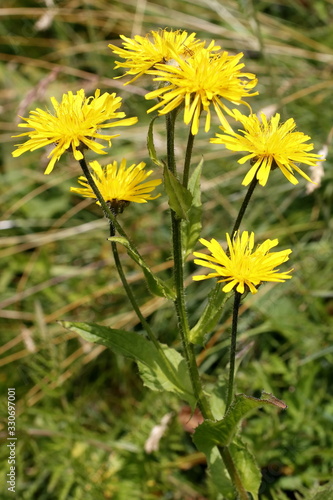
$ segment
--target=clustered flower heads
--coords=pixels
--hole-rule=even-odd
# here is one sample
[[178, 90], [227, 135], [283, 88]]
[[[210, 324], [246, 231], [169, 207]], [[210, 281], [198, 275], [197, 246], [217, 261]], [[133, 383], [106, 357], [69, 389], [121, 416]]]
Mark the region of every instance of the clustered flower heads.
[[133, 40], [123, 37], [124, 42], [124, 50], [109, 44], [113, 52], [127, 60], [123, 63], [116, 62], [116, 68], [122, 67], [129, 68], [125, 74], [133, 74], [137, 75], [131, 82], [143, 74], [153, 75], [153, 80], [160, 83], [159, 88], [147, 94], [145, 99], [153, 99], [158, 98], [159, 102], [148, 111], [151, 112], [158, 109], [159, 114], [166, 114], [184, 104], [184, 124], [192, 123], [191, 130], [194, 135], [198, 133], [200, 113], [206, 111], [205, 132], [210, 131], [211, 115], [210, 107], [212, 106], [224, 127], [230, 127], [225, 117], [224, 112], [233, 117], [233, 113], [223, 101], [228, 101], [234, 104], [247, 104], [242, 98], [256, 95], [258, 92], [251, 92], [257, 83], [255, 75], [241, 71], [244, 66], [240, 61], [242, 53], [233, 56], [219, 50], [213, 40], [206, 48], [204, 42], [197, 40], [194, 33], [189, 36], [186, 32], [162, 30], [161, 32], [151, 32], [150, 36], [144, 37], [136, 36]]
[[278, 243], [277, 239], [272, 240], [267, 239], [254, 250], [254, 233], [249, 234], [246, 230], [241, 235], [238, 231], [232, 240], [229, 234], [226, 234], [229, 252], [225, 252], [221, 245], [214, 239], [208, 241], [204, 239], [200, 239], [201, 243], [208, 248], [212, 255], [207, 255], [200, 252], [194, 252], [194, 256], [199, 257], [193, 261], [197, 264], [214, 270], [207, 275], [199, 275], [193, 276], [193, 280], [203, 280], [213, 278], [220, 278], [218, 282], [227, 282], [223, 289], [225, 293], [229, 292], [233, 289], [242, 294], [246, 291], [250, 291], [254, 294], [257, 293], [257, 287], [264, 282], [282, 282], [291, 278], [290, 271], [284, 272], [280, 272], [276, 267], [289, 259], [289, 255], [292, 251], [289, 249], [276, 252], [270, 252]]
[[[185, 31], [165, 29], [148, 33], [145, 37], [139, 36], [131, 38], [121, 35], [123, 47], [109, 45], [114, 54], [122, 58], [124, 62], [117, 61], [115, 67], [128, 69], [124, 75], [134, 75], [133, 81], [144, 74], [151, 75], [160, 87], [147, 93], [145, 99], [158, 99], [157, 104], [151, 107], [148, 112], [157, 110], [159, 114], [165, 115], [175, 110], [184, 108], [184, 124], [190, 124], [192, 135], [198, 134], [201, 114], [205, 113], [205, 132], [211, 129], [211, 111], [214, 110], [221, 124], [222, 133], [211, 139], [211, 143], [224, 144], [229, 150], [246, 153], [238, 162], [242, 164], [250, 160], [251, 166], [243, 181], [243, 185], [247, 185], [256, 177], [261, 185], [266, 185], [271, 170], [279, 168], [291, 183], [296, 184], [295, 171], [311, 182], [310, 178], [296, 163], [303, 163], [314, 167], [322, 158], [311, 152], [314, 145], [307, 143], [310, 137], [295, 130], [296, 125], [292, 118], [281, 124], [279, 113], [269, 120], [262, 112], [260, 121], [256, 115], [245, 116], [236, 108], [231, 109], [230, 104], [249, 104], [243, 99], [258, 94], [253, 90], [257, 83], [256, 75], [243, 71], [242, 54], [230, 55], [212, 41], [206, 47], [206, 42], [197, 39], [195, 33], [189, 34]], [[137, 118], [124, 118], [126, 113], [119, 111], [122, 99], [114, 94], [95, 92], [94, 96], [86, 97], [83, 89], [74, 94], [70, 92], [64, 94], [60, 103], [55, 98], [51, 97], [54, 113], [37, 108], [18, 126], [33, 129], [15, 137], [30, 137], [25, 143], [19, 144], [12, 154], [16, 157], [27, 151], [54, 144], [45, 173], [50, 173], [64, 152], [71, 151], [76, 160], [82, 160], [84, 149], [90, 149], [98, 154], [106, 154], [105, 146], [97, 140], [106, 141], [111, 147], [111, 139], [118, 136], [102, 134], [99, 130], [119, 126], [128, 126], [137, 122]], [[243, 125], [244, 130], [233, 131], [225, 115], [232, 117]]]
[[[116, 61], [115, 69], [120, 68], [128, 68], [124, 75], [137, 75], [123, 85], [131, 83], [141, 76], [145, 74], [158, 63], [171, 64], [175, 54], [185, 59], [194, 53], [200, 48], [204, 47], [206, 43], [196, 39], [196, 33], [189, 34], [185, 31], [178, 30], [174, 31], [165, 29], [164, 30], [152, 31], [144, 37], [137, 35], [132, 39], [120, 34], [120, 37], [123, 41], [123, 49], [112, 44], [108, 44], [113, 53], [125, 60], [125, 62]], [[216, 51], [221, 48], [212, 42], [206, 49], [210, 52]]]
[[121, 97], [117, 97], [115, 93], [111, 94], [107, 93], [100, 95], [101, 90], [97, 89], [94, 96], [86, 97], [83, 88], [75, 94], [71, 92], [64, 94], [60, 103], [52, 96], [51, 101], [54, 108], [54, 114], [38, 108], [30, 113], [29, 118], [22, 118], [27, 123], [21, 123], [17, 126], [34, 129], [14, 137], [29, 136], [29, 140], [22, 144], [18, 145], [16, 150], [12, 153], [15, 158], [27, 151], [32, 151], [54, 143], [55, 147], [47, 157], [51, 157], [44, 174], [49, 174], [53, 169], [55, 164], [66, 151], [71, 151], [76, 160], [81, 160], [83, 156], [82, 150], [89, 148], [97, 154], [107, 154], [104, 150], [105, 146], [93, 140], [100, 139], [107, 141], [110, 147], [112, 138], [118, 135], [105, 135], [98, 132], [99, 129], [131, 125], [137, 122], [137, 117], [123, 119], [126, 113], [118, 111], [122, 102]]
[[[162, 183], [161, 179], [152, 180], [144, 182], [154, 171], [144, 171], [145, 163], [134, 164], [128, 167], [126, 165], [126, 159], [122, 159], [120, 165], [115, 161], [103, 167], [96, 161], [90, 162], [91, 174], [97, 187], [102, 195], [104, 200], [116, 209], [124, 202], [128, 202], [145, 203], [149, 200], [155, 199], [161, 195], [152, 196], [150, 193], [154, 188]], [[72, 187], [71, 191], [86, 197], [94, 198], [96, 197], [86, 178], [87, 177], [81, 176], [78, 181], [83, 187], [79, 188]]]
[[[212, 110], [217, 115], [222, 133], [218, 133], [210, 142], [223, 145], [231, 151], [246, 154], [237, 161], [242, 164], [249, 160], [251, 165], [242, 183], [246, 186], [255, 179], [265, 187], [271, 171], [278, 168], [293, 185], [297, 183], [295, 172], [311, 182], [308, 176], [297, 164], [302, 163], [312, 167], [324, 160], [319, 155], [312, 153], [313, 145], [307, 142], [311, 137], [295, 130], [296, 125], [292, 117], [282, 124], [278, 113], [269, 119], [262, 113], [259, 117], [252, 113], [250, 106], [244, 99], [258, 94], [254, 89], [257, 83], [256, 75], [244, 71], [243, 54], [229, 55], [212, 41], [208, 45], [185, 31], [164, 29], [132, 38], [121, 35], [123, 47], [109, 45], [114, 54], [124, 60], [115, 62], [115, 68], [124, 68], [126, 74], [134, 77], [124, 85], [148, 74], [159, 87], [145, 94], [146, 99], [157, 99], [157, 103], [149, 109], [148, 113], [156, 111], [163, 116], [183, 109], [183, 120], [190, 128], [193, 137], [199, 132], [201, 114], [205, 114], [204, 132], [210, 131]], [[106, 141], [111, 147], [111, 139], [118, 136], [101, 134], [101, 129], [136, 124], [137, 117], [125, 118], [125, 113], [120, 110], [122, 99], [114, 94], [95, 92], [94, 96], [86, 97], [83, 89], [74, 94], [70, 92], [63, 95], [61, 102], [51, 97], [54, 113], [38, 108], [18, 126], [32, 129], [15, 137], [29, 137], [12, 153], [15, 158], [26, 152], [54, 144], [45, 173], [50, 173], [56, 163], [65, 152], [71, 152], [76, 160], [84, 161], [84, 150], [89, 149], [98, 154], [106, 154], [105, 147], [99, 140]], [[290, 271], [280, 273], [276, 267], [288, 259], [291, 251], [270, 252], [279, 240], [267, 240], [254, 250], [254, 235], [245, 231], [227, 239], [229, 249], [226, 253], [216, 240], [200, 240], [211, 252], [211, 256], [198, 252], [194, 252], [196, 263], [210, 268], [215, 271], [207, 275], [194, 276], [195, 281], [218, 276], [220, 282], [226, 282], [223, 289], [226, 293], [233, 289], [242, 294], [248, 289], [254, 294], [263, 281], [284, 281], [291, 278]], [[150, 193], [161, 183], [161, 179], [146, 181], [153, 171], [145, 171], [143, 162], [127, 167], [124, 158], [119, 165], [116, 161], [103, 167], [95, 160], [90, 163], [91, 175], [103, 198], [117, 214], [130, 202], [143, 203], [158, 198]], [[94, 192], [85, 177], [79, 177], [81, 188], [71, 188], [72, 191], [86, 197], [96, 198]], [[227, 120], [227, 115], [240, 122], [243, 127], [235, 132]], [[234, 105], [247, 105], [251, 111], [249, 116], [243, 115]]]

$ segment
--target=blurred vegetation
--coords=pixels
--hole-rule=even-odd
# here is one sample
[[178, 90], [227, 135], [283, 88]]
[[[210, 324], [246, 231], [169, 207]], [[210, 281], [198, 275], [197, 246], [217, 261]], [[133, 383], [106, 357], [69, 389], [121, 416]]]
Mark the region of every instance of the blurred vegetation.
[[[110, 253], [106, 225], [97, 206], [70, 193], [68, 188], [75, 184], [79, 169], [72, 158], [63, 158], [50, 176], [43, 176], [47, 152], [36, 151], [14, 159], [10, 155], [16, 142], [18, 115], [27, 116], [31, 108], [49, 106], [49, 96], [61, 97], [64, 92], [84, 88], [88, 94], [99, 88], [122, 95], [127, 115], [139, 117], [139, 124], [114, 141], [110, 156], [118, 161], [125, 155], [131, 162], [147, 161], [146, 134], [150, 118], [145, 113], [151, 103], [144, 101], [144, 79], [123, 88], [123, 80], [114, 80], [113, 59], [108, 43], [119, 43], [119, 34], [132, 36], [163, 27], [193, 31], [202, 39], [214, 40], [231, 53], [245, 52], [246, 69], [258, 75], [260, 95], [250, 101], [254, 111], [272, 109], [295, 119], [299, 129], [312, 137], [316, 152], [326, 145], [329, 149], [323, 181], [309, 194], [304, 180], [294, 187], [275, 171], [265, 188], [257, 188], [248, 213], [245, 227], [255, 231], [259, 240], [278, 236], [281, 246], [292, 247], [293, 280], [281, 286], [268, 286], [244, 302], [240, 319], [239, 360], [237, 391], [257, 396], [262, 389], [287, 402], [287, 411], [263, 410], [245, 421], [242, 434], [262, 469], [263, 479], [260, 497], [264, 500], [312, 499], [331, 478], [333, 465], [332, 336], [333, 293], [332, 224], [333, 170], [330, 150], [332, 133], [333, 0], [258, 1], [242, 0], [134, 0], [60, 1], [6, 0], [0, 7], [1, 198], [2, 202], [0, 251], [1, 383], [1, 482], [6, 485], [8, 465], [6, 405], [7, 387], [17, 388], [17, 498], [42, 500], [85, 499], [148, 500], [152, 499], [199, 500], [220, 498], [205, 477], [205, 462], [192, 443], [188, 429], [189, 411], [172, 396], [148, 392], [142, 385], [135, 365], [98, 345], [91, 345], [62, 329], [57, 320], [94, 321], [117, 328], [140, 329], [121, 288]], [[204, 156], [203, 193], [204, 209], [203, 236], [221, 239], [230, 229], [245, 192], [240, 183], [247, 167], [239, 165], [231, 153], [209, 143], [206, 133], [198, 134], [194, 162]], [[165, 195], [146, 206], [130, 207], [123, 215], [122, 222], [149, 263], [164, 276], [170, 274], [169, 222]], [[149, 296], [140, 271], [122, 251], [124, 265], [144, 313], [161, 340], [177, 347], [174, 311], [163, 299]], [[197, 352], [208, 392], [216, 390], [223, 376], [227, 357], [229, 317], [226, 313], [202, 353]], [[199, 318], [211, 284], [190, 282], [187, 295], [193, 324]], [[169, 412], [173, 415], [157, 452], [146, 453], [143, 447], [154, 426]], [[163, 153], [164, 123], [160, 118], [155, 127], [157, 148]], [[183, 157], [183, 140], [177, 144], [177, 157]], [[14, 498], [5, 486], [0, 498]], [[189, 272], [195, 269], [190, 261]]]

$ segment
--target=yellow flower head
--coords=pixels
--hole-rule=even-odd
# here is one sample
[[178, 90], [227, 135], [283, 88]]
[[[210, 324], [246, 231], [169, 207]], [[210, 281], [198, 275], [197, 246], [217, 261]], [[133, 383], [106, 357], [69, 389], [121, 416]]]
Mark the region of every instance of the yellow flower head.
[[[91, 173], [96, 185], [104, 199], [118, 214], [129, 202], [145, 203], [149, 200], [155, 199], [161, 195], [159, 194], [153, 197], [150, 193], [154, 188], [162, 183], [161, 179], [152, 180], [144, 182], [154, 171], [144, 171], [145, 163], [134, 164], [126, 168], [126, 159], [122, 159], [120, 166], [116, 161], [103, 167], [96, 161], [90, 162]], [[71, 188], [70, 190], [85, 197], [96, 198], [96, 197], [85, 176], [81, 176], [78, 181], [84, 188]]]
[[308, 152], [313, 150], [313, 144], [305, 144], [311, 138], [301, 132], [294, 132], [296, 125], [292, 118], [288, 119], [285, 123], [279, 125], [280, 116], [278, 113], [269, 120], [262, 112], [260, 121], [256, 115], [252, 114], [248, 117], [243, 115], [237, 110], [233, 110], [236, 119], [242, 123], [244, 130], [238, 130], [239, 133], [221, 128], [228, 135], [222, 134], [216, 134], [216, 138], [211, 139], [210, 142], [225, 145], [227, 149], [239, 152], [244, 152], [248, 153], [237, 162], [242, 164], [251, 159], [251, 167], [241, 184], [248, 185], [256, 175], [260, 185], [265, 186], [271, 170], [278, 167], [289, 181], [293, 184], [297, 184], [299, 182], [293, 174], [293, 169], [310, 182], [311, 180], [295, 163], [303, 163], [314, 167], [318, 161], [322, 161], [321, 156]]
[[[189, 34], [185, 31], [178, 30], [174, 31], [165, 29], [164, 30], [152, 31], [144, 37], [137, 35], [132, 39], [120, 34], [123, 41], [123, 49], [111, 44], [108, 46], [116, 55], [126, 60], [125, 62], [121, 62], [117, 61], [115, 68], [129, 68], [125, 75], [137, 75], [124, 85], [131, 83], [152, 68], [158, 63], [167, 63], [173, 59], [175, 53], [181, 57], [186, 58], [200, 47], [204, 47], [205, 43], [195, 38], [197, 33]], [[215, 46], [213, 41], [206, 50], [218, 50], [219, 46]]]
[[50, 144], [55, 144], [55, 147], [47, 157], [51, 157], [44, 174], [49, 174], [53, 169], [55, 164], [66, 151], [71, 150], [76, 160], [84, 158], [81, 150], [88, 148], [99, 154], [107, 154], [102, 150], [106, 147], [98, 143], [93, 139], [104, 139], [111, 145], [111, 139], [120, 135], [105, 135], [98, 133], [98, 129], [131, 125], [137, 122], [137, 117], [122, 119], [126, 113], [117, 111], [121, 105], [122, 99], [114, 94], [105, 93], [101, 96], [98, 88], [93, 96], [86, 98], [84, 90], [80, 89], [75, 95], [71, 92], [64, 94], [60, 103], [52, 96], [51, 101], [54, 108], [54, 114], [38, 108], [30, 113], [29, 118], [22, 118], [27, 123], [20, 123], [18, 127], [24, 127], [34, 129], [14, 137], [29, 136], [29, 140], [19, 145], [12, 154], [15, 158], [27, 151], [32, 151]]
[[241, 99], [258, 94], [250, 91], [258, 83], [254, 74], [240, 72], [245, 64], [239, 62], [243, 56], [242, 52], [232, 57], [226, 52], [212, 55], [207, 49], [203, 48], [194, 52], [192, 56], [184, 60], [175, 53], [173, 57], [175, 64], [171, 65], [156, 64], [154, 70], [148, 71], [155, 76], [154, 81], [162, 82], [162, 86], [156, 90], [147, 94], [146, 99], [158, 98], [159, 102], [147, 112], [158, 109], [160, 114], [166, 114], [184, 103], [184, 121], [186, 125], [192, 122], [191, 133], [197, 134], [199, 127], [199, 119], [202, 111], [206, 111], [205, 132], [209, 131], [211, 119], [210, 107], [213, 107], [222, 125], [226, 128], [230, 127], [225, 117], [224, 112], [233, 117], [233, 113], [222, 100], [228, 101], [234, 104], [247, 104]]
[[198, 281], [211, 278], [220, 277], [219, 282], [227, 282], [223, 289], [224, 292], [230, 292], [234, 287], [239, 294], [249, 290], [254, 294], [257, 293], [257, 288], [263, 281], [278, 282], [283, 282], [292, 277], [288, 274], [293, 270], [281, 273], [275, 268], [289, 259], [290, 249], [277, 252], [270, 252], [271, 248], [275, 247], [278, 243], [277, 239], [271, 240], [267, 239], [253, 251], [254, 245], [254, 233], [249, 234], [246, 230], [241, 235], [237, 232], [232, 241], [228, 233], [226, 234], [229, 250], [227, 254], [214, 238], [210, 242], [204, 239], [200, 239], [201, 243], [208, 248], [212, 255], [210, 256], [196, 251], [193, 255], [200, 258], [193, 261], [197, 264], [210, 268], [215, 271], [207, 275], [194, 276], [193, 279]]

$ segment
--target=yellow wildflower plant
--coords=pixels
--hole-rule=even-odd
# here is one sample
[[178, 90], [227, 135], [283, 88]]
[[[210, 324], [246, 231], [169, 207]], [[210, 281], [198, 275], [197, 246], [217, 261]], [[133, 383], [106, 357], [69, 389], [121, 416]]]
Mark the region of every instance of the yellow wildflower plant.
[[225, 252], [220, 244], [214, 238], [209, 241], [202, 239], [198, 240], [209, 249], [212, 255], [207, 255], [200, 252], [193, 252], [194, 256], [199, 258], [193, 260], [196, 264], [207, 267], [215, 271], [207, 275], [201, 275], [193, 276], [193, 280], [197, 281], [212, 278], [222, 278], [217, 281], [220, 283], [227, 282], [222, 291], [226, 293], [234, 289], [241, 294], [248, 290], [254, 294], [258, 292], [257, 287], [263, 282], [282, 282], [293, 277], [289, 274], [292, 270], [281, 272], [275, 268], [289, 259], [289, 254], [293, 251], [289, 249], [276, 252], [269, 251], [279, 243], [277, 239], [272, 240], [267, 239], [254, 250], [254, 233], [249, 234], [246, 230], [241, 235], [238, 231], [232, 240], [229, 234], [226, 235], [229, 251]]
[[226, 133], [217, 135], [209, 141], [218, 144], [224, 144], [227, 149], [237, 152], [243, 152], [248, 153], [237, 161], [242, 164], [251, 159], [251, 167], [241, 184], [247, 186], [256, 175], [260, 185], [265, 186], [271, 170], [278, 167], [289, 181], [293, 184], [299, 183], [293, 172], [293, 169], [310, 182], [313, 181], [295, 163], [303, 163], [314, 167], [318, 161], [322, 161], [321, 156], [309, 152], [313, 150], [313, 144], [305, 143], [311, 138], [301, 132], [295, 131], [296, 125], [293, 117], [280, 125], [280, 114], [276, 113], [271, 119], [267, 119], [266, 114], [260, 113], [261, 120], [254, 114], [247, 116], [243, 115], [237, 110], [233, 110], [235, 118], [242, 123], [244, 130], [238, 130], [239, 133], [219, 127]]
[[[116, 61], [115, 69], [120, 68], [129, 68], [124, 75], [137, 75], [125, 84], [124, 85], [131, 83], [144, 74], [158, 63], [163, 63], [167, 64], [172, 62], [175, 53], [181, 57], [186, 58], [194, 53], [197, 49], [205, 46], [205, 42], [196, 39], [196, 33], [189, 34], [185, 31], [179, 30], [175, 31], [165, 29], [157, 31], [152, 31], [145, 36], [136, 35], [133, 39], [120, 34], [120, 37], [123, 41], [123, 49], [110, 43], [108, 46], [115, 54], [125, 60], [125, 62]], [[206, 50], [212, 51], [220, 49], [212, 41]]]
[[107, 154], [104, 150], [105, 146], [95, 141], [95, 139], [106, 140], [111, 147], [111, 139], [120, 135], [106, 135], [98, 133], [99, 129], [109, 128], [119, 126], [128, 126], [137, 123], [137, 117], [125, 118], [125, 113], [118, 111], [122, 103], [122, 98], [114, 94], [105, 93], [101, 95], [98, 88], [94, 96], [86, 97], [82, 88], [75, 95], [71, 91], [64, 94], [60, 103], [52, 96], [51, 100], [54, 110], [54, 114], [39, 108], [30, 112], [29, 118], [22, 118], [27, 123], [21, 123], [17, 126], [34, 129], [14, 137], [22, 137], [26, 136], [30, 137], [25, 143], [18, 145], [16, 150], [11, 153], [15, 158], [28, 151], [32, 151], [51, 144], [56, 145], [48, 156], [50, 160], [44, 174], [49, 174], [53, 169], [55, 164], [65, 152], [71, 151], [77, 161], [83, 159], [82, 149], [90, 149], [98, 154]]
[[[152, 174], [153, 170], [145, 171], [145, 163], [133, 164], [127, 168], [126, 163], [126, 159], [122, 159], [119, 166], [116, 160], [105, 166], [101, 166], [97, 160], [89, 163], [91, 174], [95, 183], [103, 198], [117, 213], [122, 211], [125, 206], [130, 202], [143, 203], [158, 198], [160, 194], [153, 196], [150, 194], [156, 187], [162, 183], [162, 179], [156, 179], [145, 182], [148, 177]], [[79, 176], [78, 182], [84, 187], [80, 188], [71, 187], [70, 190], [85, 197], [97, 199], [85, 176]], [[101, 204], [97, 200], [96, 204]]]
[[230, 127], [223, 113], [233, 116], [232, 112], [223, 101], [228, 101], [234, 104], [247, 104], [242, 98], [259, 94], [256, 92], [249, 92], [257, 85], [257, 80], [254, 74], [241, 72], [244, 64], [239, 62], [243, 56], [242, 52], [233, 56], [225, 52], [214, 54], [204, 48], [196, 51], [191, 57], [184, 60], [174, 53], [175, 64], [171, 65], [156, 64], [155, 69], [148, 72], [156, 77], [153, 80], [162, 84], [158, 89], [146, 94], [146, 99], [156, 99], [160, 101], [147, 112], [157, 110], [161, 114], [166, 114], [184, 104], [184, 121], [186, 125], [192, 122], [191, 129], [192, 134], [197, 134], [199, 129], [199, 119], [203, 110], [206, 114], [205, 125], [205, 132], [210, 131], [211, 117], [211, 109], [212, 105], [221, 123], [226, 129]]

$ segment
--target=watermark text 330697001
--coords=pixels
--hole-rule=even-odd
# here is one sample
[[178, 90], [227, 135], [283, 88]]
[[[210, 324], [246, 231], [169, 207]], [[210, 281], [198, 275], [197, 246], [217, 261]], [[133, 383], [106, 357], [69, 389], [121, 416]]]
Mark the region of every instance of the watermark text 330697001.
[[15, 493], [16, 479], [16, 445], [17, 441], [16, 434], [16, 409], [15, 405], [16, 393], [15, 388], [8, 388], [8, 425], [7, 423], [8, 431], [7, 443], [8, 451], [8, 461], [9, 469], [7, 475], [7, 487], [8, 491]]

